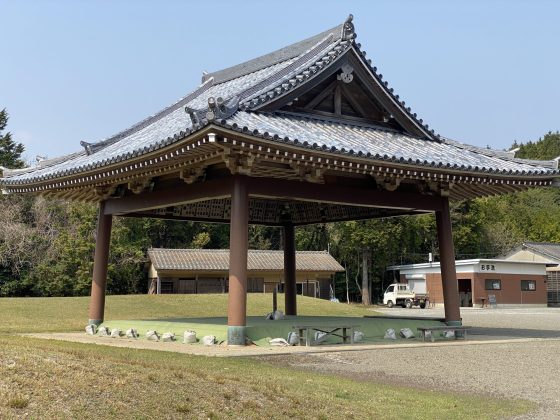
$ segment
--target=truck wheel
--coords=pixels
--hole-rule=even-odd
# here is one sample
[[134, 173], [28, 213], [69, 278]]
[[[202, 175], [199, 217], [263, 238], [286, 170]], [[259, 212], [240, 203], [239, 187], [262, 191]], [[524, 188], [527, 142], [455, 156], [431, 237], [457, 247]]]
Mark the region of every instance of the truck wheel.
[[387, 307], [390, 308], [392, 308], [394, 305], [393, 301], [389, 300], [387, 303]]
[[412, 301], [409, 299], [407, 299], [405, 303], [405, 306], [407, 309], [411, 309], [413, 305], [412, 306]]
[[422, 309], [426, 308], [426, 304], [427, 303], [423, 302], [419, 305], [421, 309]]

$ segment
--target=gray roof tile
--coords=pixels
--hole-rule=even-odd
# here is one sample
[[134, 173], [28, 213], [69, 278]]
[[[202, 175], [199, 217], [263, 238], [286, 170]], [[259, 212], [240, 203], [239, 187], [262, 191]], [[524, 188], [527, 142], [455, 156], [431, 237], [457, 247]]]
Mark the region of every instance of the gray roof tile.
[[533, 251], [546, 257], [551, 258], [555, 262], [560, 262], [560, 243], [531, 242], [524, 242], [522, 246], [527, 248]]
[[214, 83], [222, 83], [275, 65], [276, 64], [298, 57], [332, 34], [337, 36], [342, 33], [343, 24], [337, 26], [314, 36], [282, 48], [273, 52], [256, 58], [251, 60], [222, 70], [204, 75], [204, 81], [214, 77]]
[[251, 133], [256, 130], [267, 137], [283, 142], [289, 141], [302, 145], [315, 145], [316, 148], [367, 156], [375, 160], [390, 160], [417, 165], [434, 166], [449, 165], [450, 168], [481, 171], [524, 171], [528, 172], [543, 171], [548, 172], [548, 167], [525, 164], [521, 159], [508, 159], [491, 151], [468, 147], [457, 143], [428, 141], [380, 127], [334, 122], [313, 117], [306, 117], [285, 113], [268, 114], [239, 111], [226, 121], [227, 127], [247, 128]]
[[[149, 249], [148, 255], [156, 270], [228, 271], [229, 267], [229, 250], [217, 249]], [[345, 269], [326, 251], [297, 251], [296, 256], [296, 270], [312, 272], [322, 271], [327, 272], [341, 272]], [[248, 250], [248, 271], [283, 271], [284, 258], [283, 251], [263, 250]]]

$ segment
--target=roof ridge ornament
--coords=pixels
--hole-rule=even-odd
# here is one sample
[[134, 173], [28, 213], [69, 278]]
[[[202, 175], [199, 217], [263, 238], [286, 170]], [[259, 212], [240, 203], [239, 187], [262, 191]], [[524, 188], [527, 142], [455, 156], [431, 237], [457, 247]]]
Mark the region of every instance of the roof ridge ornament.
[[214, 97], [208, 97], [208, 107], [204, 109], [199, 110], [186, 106], [185, 111], [190, 117], [193, 125], [203, 125], [210, 121], [226, 119], [232, 116], [239, 108], [239, 96], [235, 96], [226, 101], [221, 97], [216, 98]]
[[349, 14], [343, 25], [342, 32], [342, 40], [352, 41], [356, 37], [354, 25], [352, 22], [353, 20], [353, 15]]
[[94, 147], [94, 143], [92, 143], [84, 141], [80, 141], [80, 145], [85, 149], [87, 155], [90, 155], [95, 152]]

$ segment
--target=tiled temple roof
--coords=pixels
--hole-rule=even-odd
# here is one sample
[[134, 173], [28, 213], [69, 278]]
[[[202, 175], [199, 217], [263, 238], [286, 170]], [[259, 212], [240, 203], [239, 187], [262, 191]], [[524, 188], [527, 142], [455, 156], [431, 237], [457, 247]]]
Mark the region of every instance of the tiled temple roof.
[[[156, 270], [177, 270], [200, 271], [227, 271], [229, 267], [229, 249], [148, 249], [148, 256]], [[326, 251], [297, 251], [296, 256], [296, 271], [302, 271], [315, 272], [319, 271], [330, 272], [341, 272], [345, 269]], [[248, 250], [248, 271], [284, 271], [284, 252], [269, 250]]]
[[[365, 53], [356, 42], [353, 22], [349, 19], [342, 24], [322, 33], [264, 56], [227, 69], [204, 75], [203, 82], [197, 89], [174, 104], [133, 126], [111, 137], [96, 143], [82, 143], [84, 151], [41, 162], [36, 166], [19, 170], [4, 170], [0, 183], [8, 187], [35, 183], [83, 173], [138, 157], [173, 144], [211, 124], [236, 130], [273, 141], [289, 142], [297, 147], [318, 149], [332, 153], [350, 155], [376, 161], [390, 161], [419, 166], [450, 168], [476, 173], [492, 173], [508, 175], [558, 175], [553, 162], [538, 162], [512, 158], [502, 152], [467, 146], [439, 136], [412, 112], [365, 57]], [[422, 135], [415, 136], [381, 127], [346, 121], [324, 120], [317, 117], [303, 117], [281, 112], [272, 113], [259, 111], [262, 106], [299, 87], [334, 64], [341, 56], [352, 50], [364, 63], [389, 100], [397, 106]], [[209, 107], [209, 100], [224, 99], [226, 111], [215, 113]]]
[[521, 163], [519, 159], [506, 158], [503, 153], [482, 149], [478, 149], [455, 142], [443, 142], [429, 141], [395, 131], [370, 125], [351, 124], [286, 113], [253, 113], [240, 111], [222, 123], [227, 127], [283, 143], [289, 143], [332, 152], [366, 157], [372, 159], [414, 164], [416, 166], [441, 167], [486, 173], [491, 172], [509, 174], [517, 172], [545, 173], [549, 170], [543, 166], [533, 166]]

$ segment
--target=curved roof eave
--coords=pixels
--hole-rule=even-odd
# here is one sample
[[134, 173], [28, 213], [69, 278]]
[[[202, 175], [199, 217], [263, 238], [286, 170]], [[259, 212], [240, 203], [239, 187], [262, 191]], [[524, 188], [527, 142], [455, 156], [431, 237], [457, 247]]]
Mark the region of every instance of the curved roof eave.
[[[83, 143], [86, 150], [57, 158], [44, 161], [35, 167], [18, 170], [3, 170], [3, 178], [0, 183], [8, 186], [30, 184], [91, 173], [126, 162], [132, 162], [162, 150], [212, 127], [223, 128], [264, 140], [278, 142], [305, 149], [315, 149], [323, 153], [331, 153], [335, 156], [346, 155], [354, 158], [424, 167], [508, 176], [527, 176], [556, 177], [559, 173], [550, 162], [539, 162], [516, 159], [499, 152], [466, 145], [439, 136], [419, 119], [393, 91], [369, 60], [365, 58], [366, 54], [355, 41], [356, 36], [350, 15], [344, 23], [305, 40], [240, 65], [206, 75], [202, 85], [190, 94], [168, 107], [125, 130], [97, 143]], [[319, 145], [313, 141], [299, 141], [296, 134], [279, 131], [272, 135], [258, 126], [240, 125], [233, 121], [237, 115], [260, 115], [252, 110], [305, 83], [313, 74], [321, 72], [336, 62], [337, 58], [350, 51], [354, 52], [383, 91], [421, 131], [435, 139], [450, 150], [462, 149], [476, 156], [484, 156], [496, 162], [508, 162], [504, 169], [473, 165], [457, 165], [441, 160], [422, 160], [407, 158], [389, 153], [369, 153], [368, 148], [337, 147], [336, 143]], [[185, 123], [173, 131], [168, 126], [166, 131], [152, 130], [149, 141], [136, 148], [129, 146], [127, 151], [119, 154], [117, 145], [127, 142], [141, 131], [151, 129], [154, 124], [160, 124], [174, 112], [181, 113], [181, 108], [192, 101], [203, 103], [199, 99], [206, 94], [210, 96], [215, 89], [259, 72], [263, 73], [260, 78], [251, 78], [252, 84], [241, 83], [233, 93], [226, 89], [230, 96], [241, 95], [239, 110], [226, 118], [189, 125]], [[512, 164], [519, 164], [520, 170], [511, 170]], [[97, 152], [102, 150], [111, 151], [110, 155]]]

